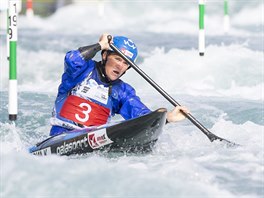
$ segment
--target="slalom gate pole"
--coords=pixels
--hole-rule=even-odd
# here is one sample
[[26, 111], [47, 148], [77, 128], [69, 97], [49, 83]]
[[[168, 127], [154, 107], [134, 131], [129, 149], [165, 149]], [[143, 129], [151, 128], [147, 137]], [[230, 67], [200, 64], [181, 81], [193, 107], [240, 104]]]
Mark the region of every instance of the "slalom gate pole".
[[7, 57], [6, 57], [9, 62], [9, 55], [10, 57], [9, 53], [10, 55], [9, 40], [9, 36], [10, 38], [9, 31], [9, 23], [10, 25], [9, 18], [9, 1], [8, 3], [7, 12], [7, 16], [6, 17], [7, 21], [6, 36], [6, 44], [7, 48], [5, 49], [7, 49], [6, 54], [7, 52]]
[[[163, 96], [174, 106], [182, 106], [176, 101], [167, 93], [156, 83], [133, 62], [125, 55], [114, 45], [111, 43], [112, 37], [111, 35], [108, 35], [108, 39], [110, 47], [128, 63], [135, 71], [139, 74], [149, 83]], [[214, 140], [218, 140], [224, 142], [229, 146], [238, 146], [237, 144], [223, 138], [217, 136], [211, 132], [206, 128], [197, 120], [189, 113], [182, 112], [186, 117], [207, 136], [210, 141], [213, 142]]]
[[224, 0], [224, 32], [227, 33], [229, 31], [230, 25], [229, 11], [228, 6], [228, 0]]
[[33, 0], [27, 0], [26, 5], [26, 15], [28, 18], [32, 18], [34, 16], [33, 5]]
[[9, 106], [8, 104], [9, 120], [14, 122], [17, 118], [17, 102], [18, 104], [17, 97], [17, 70], [16, 65], [17, 61], [16, 56], [17, 42], [17, 12], [17, 6], [18, 2], [15, 0], [9, 0], [9, 9], [8, 13], [9, 13], [8, 19], [9, 23], [8, 33], [9, 37], [9, 54], [10, 52], [9, 61]]
[[205, 50], [205, 39], [204, 22], [205, 6], [205, 0], [199, 0], [199, 54], [200, 56], [204, 56]]

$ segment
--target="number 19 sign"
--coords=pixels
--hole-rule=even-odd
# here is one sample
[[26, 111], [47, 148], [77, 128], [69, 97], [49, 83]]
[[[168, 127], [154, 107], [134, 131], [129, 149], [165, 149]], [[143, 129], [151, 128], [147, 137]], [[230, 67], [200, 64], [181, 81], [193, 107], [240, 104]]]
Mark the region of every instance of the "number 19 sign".
[[9, 116], [9, 120], [14, 121], [16, 120], [17, 116], [17, 87], [16, 58], [17, 38], [17, 11], [18, 1], [14, 0], [9, 0], [8, 22], [9, 26], [8, 28], [9, 48], [9, 103], [8, 108]]

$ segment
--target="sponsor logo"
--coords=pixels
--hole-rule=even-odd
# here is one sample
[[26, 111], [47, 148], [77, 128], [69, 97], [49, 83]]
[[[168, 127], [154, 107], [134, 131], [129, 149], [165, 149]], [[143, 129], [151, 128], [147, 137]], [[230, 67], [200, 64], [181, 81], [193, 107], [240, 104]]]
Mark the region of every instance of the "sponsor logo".
[[130, 58], [132, 58], [134, 54], [131, 52], [125, 49], [121, 49], [122, 53], [129, 57]]
[[129, 40], [124, 40], [124, 44], [129, 46], [130, 47], [134, 49], [136, 49], [136, 47], [132, 40], [128, 39]]
[[88, 147], [88, 138], [86, 136], [81, 139], [77, 141], [75, 141], [68, 143], [64, 142], [64, 144], [56, 148], [56, 152], [59, 156], [60, 155], [66, 154], [79, 148], [83, 148]]
[[51, 148], [49, 147], [42, 149], [38, 151], [33, 152], [32, 154], [35, 155], [42, 156], [46, 156], [51, 154]]
[[88, 142], [91, 148], [93, 148], [93, 149], [101, 147], [108, 144], [112, 143], [113, 141], [108, 138], [107, 134], [105, 129], [97, 131], [96, 132], [92, 132], [88, 133]]

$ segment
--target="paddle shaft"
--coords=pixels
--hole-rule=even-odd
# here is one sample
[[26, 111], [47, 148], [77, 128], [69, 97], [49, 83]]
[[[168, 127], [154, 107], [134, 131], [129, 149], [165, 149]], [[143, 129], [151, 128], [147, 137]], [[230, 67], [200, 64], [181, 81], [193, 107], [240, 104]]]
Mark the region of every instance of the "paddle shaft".
[[[174, 106], [182, 106], [176, 101], [165, 91], [156, 83], [143, 71], [133, 62], [126, 56], [114, 45], [110, 42], [112, 38], [112, 36], [110, 35], [108, 35], [109, 44], [112, 49], [126, 61], [127, 61], [132, 68], [138, 73], [148, 82], [163, 96]], [[211, 132], [206, 128], [197, 120], [189, 113], [181, 112], [197, 127], [208, 137], [211, 142], [215, 141], [213, 140], [218, 140], [222, 141], [223, 140], [229, 142], [227, 143], [235, 144], [218, 136], [217, 136]]]

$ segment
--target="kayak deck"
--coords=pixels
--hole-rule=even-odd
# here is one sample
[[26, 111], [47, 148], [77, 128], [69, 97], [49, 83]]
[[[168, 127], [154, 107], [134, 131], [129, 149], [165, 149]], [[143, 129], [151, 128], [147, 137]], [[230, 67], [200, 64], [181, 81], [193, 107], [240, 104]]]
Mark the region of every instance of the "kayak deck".
[[166, 113], [167, 111], [164, 107], [150, 113], [134, 119], [129, 120], [113, 125], [109, 126], [105, 125], [100, 127], [96, 127], [77, 130], [72, 131], [55, 136], [50, 137], [43, 141], [30, 148], [29, 152], [35, 155], [47, 155], [52, 154], [63, 155], [82, 154], [95, 151], [93, 150], [114, 151], [125, 151], [129, 152], [146, 151], [151, 150], [158, 138], [161, 133], [166, 120]]

